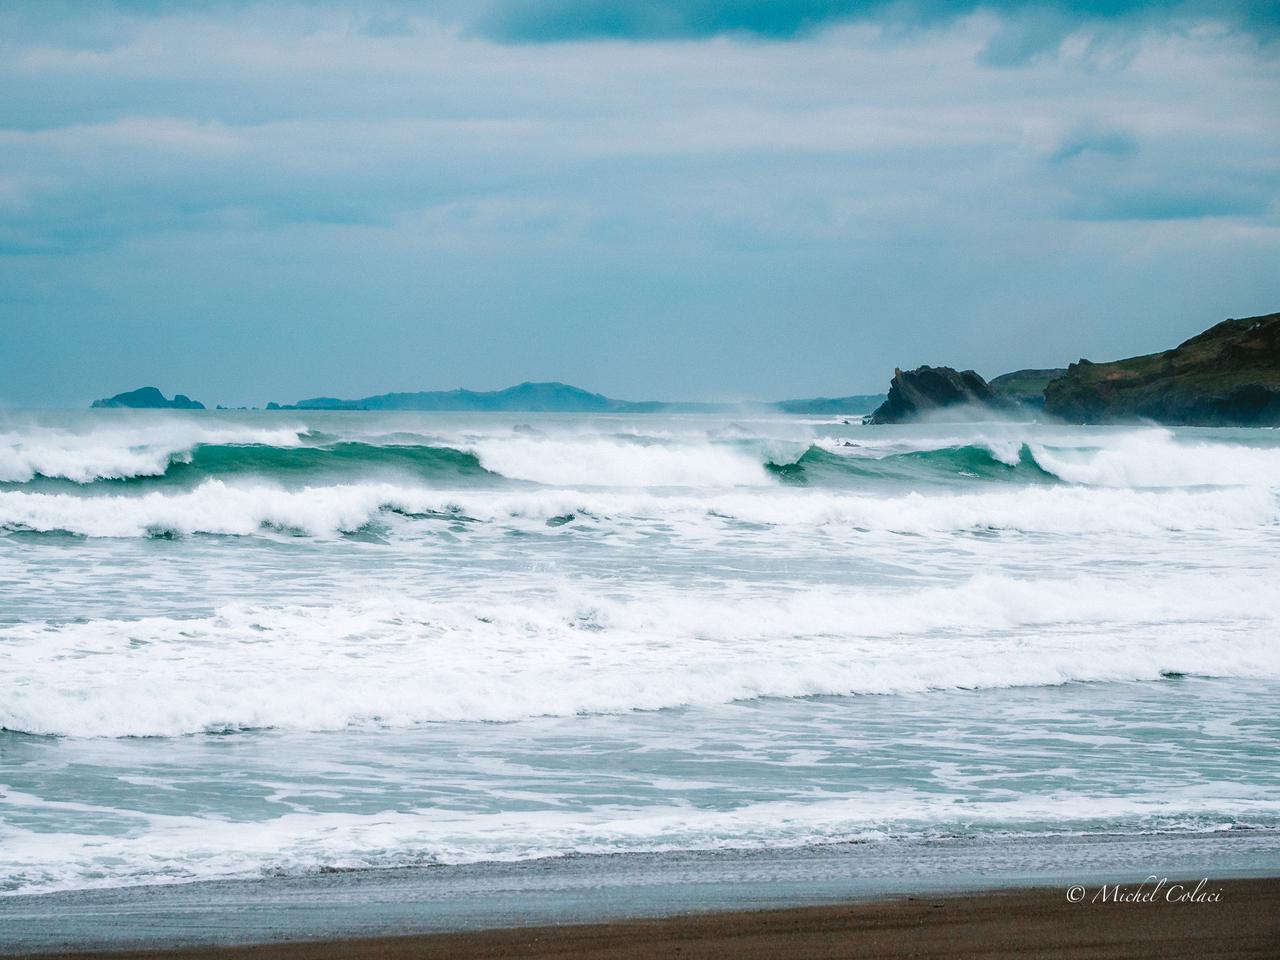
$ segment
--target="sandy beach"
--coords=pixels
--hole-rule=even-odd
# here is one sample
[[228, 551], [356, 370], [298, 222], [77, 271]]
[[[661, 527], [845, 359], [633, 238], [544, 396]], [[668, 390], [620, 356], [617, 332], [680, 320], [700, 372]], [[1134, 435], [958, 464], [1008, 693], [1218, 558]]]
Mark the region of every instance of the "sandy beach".
[[905, 897], [832, 906], [706, 914], [653, 919], [368, 939], [314, 941], [188, 949], [27, 955], [31, 957], [214, 960], [243, 956], [257, 960], [334, 960], [422, 958], [615, 958], [631, 960], [654, 958], [870, 958], [909, 957], [1214, 958], [1275, 957], [1280, 951], [1280, 879], [1210, 881], [1202, 890], [1218, 900], [1178, 902], [1194, 890], [1197, 880], [1164, 887], [1140, 902], [1101, 902], [1099, 886], [1086, 887], [1083, 900], [1072, 904], [1064, 888], [927, 897]]

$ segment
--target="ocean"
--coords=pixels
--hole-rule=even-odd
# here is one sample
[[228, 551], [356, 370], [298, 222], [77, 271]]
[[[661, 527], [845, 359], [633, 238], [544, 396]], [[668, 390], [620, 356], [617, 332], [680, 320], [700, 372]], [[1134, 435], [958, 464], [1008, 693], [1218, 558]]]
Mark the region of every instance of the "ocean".
[[991, 851], [1111, 841], [1141, 873], [1141, 849], [1169, 838], [1200, 853], [1245, 838], [1236, 872], [1275, 868], [1280, 835], [1280, 431], [1053, 426], [1019, 421], [864, 427], [859, 418], [770, 416], [745, 408], [735, 416], [143, 411], [7, 412], [0, 426], [0, 900], [214, 881], [291, 883], [353, 871], [510, 870], [521, 864], [641, 863], [647, 855], [747, 863], [840, 850], [928, 875], [929, 850], [979, 849], [967, 879], [979, 886]]

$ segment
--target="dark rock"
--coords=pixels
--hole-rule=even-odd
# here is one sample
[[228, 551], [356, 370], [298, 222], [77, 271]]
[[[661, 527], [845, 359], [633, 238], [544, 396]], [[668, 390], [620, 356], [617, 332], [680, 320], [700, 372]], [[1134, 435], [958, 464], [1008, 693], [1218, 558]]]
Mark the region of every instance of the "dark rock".
[[144, 387], [132, 391], [121, 393], [109, 398], [96, 400], [91, 404], [92, 408], [172, 409], [205, 410], [204, 404], [177, 393], [171, 401], [156, 387]]
[[1244, 319], [1229, 319], [1167, 351], [1106, 363], [1094, 363], [1084, 360], [1070, 366], [1065, 375], [1045, 387], [1045, 412], [1068, 421], [1080, 423], [1124, 422], [1145, 419], [1173, 425], [1228, 426], [1280, 426], [1280, 313]]
[[896, 369], [886, 401], [865, 421], [870, 424], [899, 423], [915, 419], [926, 413], [947, 408], [976, 407], [994, 410], [1007, 410], [1010, 404], [993, 390], [983, 378], [972, 370], [958, 372], [954, 368], [922, 366], [912, 371]]

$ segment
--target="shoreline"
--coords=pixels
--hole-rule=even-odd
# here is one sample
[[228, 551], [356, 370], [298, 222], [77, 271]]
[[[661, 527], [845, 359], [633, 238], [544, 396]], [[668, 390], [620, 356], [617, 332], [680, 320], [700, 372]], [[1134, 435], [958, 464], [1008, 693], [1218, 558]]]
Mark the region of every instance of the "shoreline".
[[[1149, 875], [1233, 885], [1262, 884], [1280, 914], [1280, 835], [1272, 831], [1236, 830], [1219, 833], [1023, 838], [1016, 841], [972, 838], [920, 841], [884, 841], [779, 849], [592, 855], [515, 862], [352, 871], [0, 896], [0, 956], [225, 957], [245, 952], [244, 944], [382, 944], [408, 936], [425, 943], [439, 937], [501, 938], [496, 930], [555, 930], [654, 923], [694, 924], [697, 917], [749, 916], [759, 912], [817, 911], [825, 925], [846, 909], [875, 910], [920, 899], [947, 901], [1035, 896], [1037, 912], [1051, 908], [1071, 886], [1138, 885]], [[1220, 904], [1183, 904], [1190, 913]], [[394, 956], [379, 945], [370, 956]]]
[[[1280, 876], [1258, 879], [1209, 881], [1200, 890], [1213, 898], [1179, 902], [1201, 883], [1197, 877], [1181, 881], [1181, 889], [1172, 886], [1136, 892], [1140, 902], [1108, 902], [1098, 883], [1087, 885], [1082, 902], [1071, 903], [1064, 887], [1038, 887], [930, 896], [889, 896], [867, 901], [778, 909], [676, 914], [662, 917], [363, 938], [337, 938], [237, 945], [164, 948], [106, 952], [77, 950], [14, 955], [33, 960], [84, 958], [98, 960], [228, 960], [234, 956], [263, 960], [317, 960], [439, 958], [461, 960], [613, 957], [631, 960], [665, 957], [749, 960], [787, 956], [813, 958], [896, 957], [1227, 958], [1273, 957], [1280, 948]], [[1138, 884], [1124, 883], [1126, 894], [1137, 891]]]

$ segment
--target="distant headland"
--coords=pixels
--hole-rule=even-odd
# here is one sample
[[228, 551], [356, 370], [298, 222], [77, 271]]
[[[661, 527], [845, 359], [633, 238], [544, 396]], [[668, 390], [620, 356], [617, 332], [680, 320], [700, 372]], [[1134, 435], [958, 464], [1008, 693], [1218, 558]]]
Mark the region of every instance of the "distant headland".
[[1103, 363], [1082, 359], [1065, 368], [1016, 371], [987, 381], [972, 370], [923, 366], [911, 371], [896, 370], [885, 402], [866, 419], [871, 424], [905, 423], [947, 409], [1002, 413], [1029, 407], [1042, 410], [1048, 417], [1072, 423], [1093, 424], [1148, 420], [1170, 425], [1211, 426], [1280, 426], [1280, 313], [1241, 319], [1228, 319], [1167, 351]]
[[[634, 414], [655, 413], [727, 413], [740, 411], [745, 407], [801, 415], [858, 415], [877, 406], [885, 395], [856, 395], [834, 398], [825, 397], [742, 404], [619, 400], [559, 382], [526, 382], [515, 386], [495, 391], [456, 390], [388, 393], [353, 400], [325, 397], [304, 399], [292, 404], [268, 403], [266, 410], [500, 412], [616, 413]], [[93, 408], [204, 409], [204, 405], [181, 394], [169, 400], [156, 387], [145, 387], [91, 403]]]
[[[266, 409], [400, 411], [476, 411], [595, 413], [720, 413], [741, 410], [743, 404], [667, 401], [628, 401], [615, 399], [560, 382], [527, 382], [496, 391], [458, 390], [386, 393], [353, 400], [324, 397], [306, 399], [290, 405], [269, 403]], [[854, 414], [875, 407], [885, 395], [854, 395], [840, 398], [816, 398], [745, 404], [792, 414]]]
[[[1280, 312], [1248, 318], [1224, 320], [1171, 350], [1098, 364], [1084, 358], [1066, 367], [1019, 370], [986, 380], [974, 371], [943, 366], [894, 371], [888, 394], [738, 403], [620, 400], [560, 382], [527, 382], [496, 391], [456, 390], [384, 393], [357, 399], [314, 397], [290, 404], [268, 403], [267, 410], [612, 413], [735, 413], [747, 410], [821, 416], [859, 416], [869, 409], [868, 424], [904, 423], [932, 415], [1032, 413], [1071, 423], [1089, 424], [1152, 421], [1172, 425], [1213, 426], [1280, 426]], [[169, 399], [156, 387], [144, 387], [92, 402], [94, 408], [204, 410], [204, 405], [180, 393]]]

